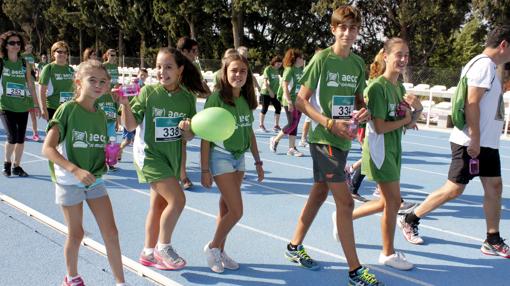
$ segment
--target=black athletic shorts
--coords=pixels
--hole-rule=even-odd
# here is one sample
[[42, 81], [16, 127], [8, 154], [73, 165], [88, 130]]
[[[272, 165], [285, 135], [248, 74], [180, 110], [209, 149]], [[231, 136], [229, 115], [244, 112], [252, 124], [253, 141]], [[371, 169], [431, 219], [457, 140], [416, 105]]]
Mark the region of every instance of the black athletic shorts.
[[469, 172], [469, 162], [471, 158], [467, 152], [467, 147], [450, 142], [451, 145], [452, 157], [448, 175], [448, 179], [453, 182], [461, 184], [467, 184], [472, 179], [477, 176], [484, 177], [501, 177], [501, 166], [499, 150], [486, 147], [480, 147], [480, 153], [477, 159], [479, 160], [479, 175], [471, 175]]

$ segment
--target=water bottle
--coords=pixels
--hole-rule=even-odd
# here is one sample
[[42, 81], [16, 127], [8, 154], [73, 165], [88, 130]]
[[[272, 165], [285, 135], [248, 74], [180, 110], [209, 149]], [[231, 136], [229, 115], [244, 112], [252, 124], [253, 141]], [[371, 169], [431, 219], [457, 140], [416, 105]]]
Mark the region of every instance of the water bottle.
[[479, 173], [479, 160], [475, 158], [471, 158], [469, 162], [469, 173], [472, 175], [478, 175]]
[[116, 143], [116, 139], [114, 135], [109, 138], [109, 143], [106, 145], [105, 150], [105, 161], [108, 166], [114, 166], [117, 162], [118, 155], [120, 150], [120, 145]]
[[119, 96], [127, 97], [136, 96], [139, 94], [140, 90], [140, 86], [138, 82], [133, 82], [135, 83], [127, 84], [126, 84], [119, 86], [117, 93], [119, 94]]
[[351, 137], [355, 137], [356, 136], [359, 125], [357, 118], [355, 118], [356, 115], [358, 111], [356, 110], [355, 109], [352, 113], [352, 116], [349, 122], [348, 132]]

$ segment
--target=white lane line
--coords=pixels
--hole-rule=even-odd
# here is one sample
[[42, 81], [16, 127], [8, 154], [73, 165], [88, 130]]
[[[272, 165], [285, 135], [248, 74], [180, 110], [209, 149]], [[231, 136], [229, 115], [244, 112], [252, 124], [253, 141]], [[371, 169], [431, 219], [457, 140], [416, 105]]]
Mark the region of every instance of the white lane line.
[[[41, 223], [65, 235], [68, 235], [68, 230], [65, 225], [47, 216], [0, 192], [0, 201], [5, 203]], [[123, 255], [122, 256], [122, 262], [125, 268], [134, 273], [159, 285], [168, 286], [183, 286], [183, 285], [149, 268], [144, 266], [133, 260]], [[86, 247], [103, 256], [106, 257], [106, 249], [104, 245], [90, 238], [86, 234], [81, 243]]]
[[[391, 276], [414, 283], [420, 285], [429, 286], [434, 285], [429, 283], [390, 271], [382, 267], [371, 265], [370, 264], [370, 268], [377, 271], [385, 274]], [[284, 242], [290, 241], [290, 238], [286, 238], [257, 228], [252, 227], [242, 223], [238, 223], [235, 225], [240, 227], [265, 236]], [[122, 191], [126, 191], [127, 190], [141, 194], [145, 196], [150, 197], [150, 193], [136, 189], [124, 184], [107, 180], [108, 183], [121, 187]], [[336, 254], [310, 245], [305, 245], [307, 248], [322, 254], [328, 256], [341, 260], [346, 261], [346, 258], [342, 256]], [[216, 221], [216, 214], [212, 214], [196, 208], [188, 206], [185, 206], [185, 209], [202, 215], [210, 218]]]

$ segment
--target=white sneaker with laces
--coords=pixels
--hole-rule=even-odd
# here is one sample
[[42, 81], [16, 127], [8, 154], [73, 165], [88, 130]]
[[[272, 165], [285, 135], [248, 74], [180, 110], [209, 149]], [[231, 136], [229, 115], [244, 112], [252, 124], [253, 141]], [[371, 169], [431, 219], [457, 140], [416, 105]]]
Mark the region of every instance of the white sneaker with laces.
[[224, 268], [231, 270], [235, 270], [239, 269], [240, 266], [239, 263], [234, 260], [227, 255], [225, 251], [221, 252], [221, 260]]
[[408, 261], [407, 260], [405, 256], [402, 252], [396, 251], [395, 253], [388, 256], [386, 256], [382, 253], [380, 253], [379, 259], [379, 263], [401, 270], [409, 270], [413, 268], [414, 268], [414, 264]]
[[218, 248], [211, 248], [209, 247], [210, 243], [209, 241], [204, 247], [204, 252], [206, 256], [208, 267], [214, 272], [219, 273], [223, 273], [224, 271], [224, 267], [222, 263], [221, 256], [221, 250]]
[[302, 157], [303, 155], [303, 153], [298, 151], [295, 147], [294, 148], [290, 148], [287, 153], [288, 156]]

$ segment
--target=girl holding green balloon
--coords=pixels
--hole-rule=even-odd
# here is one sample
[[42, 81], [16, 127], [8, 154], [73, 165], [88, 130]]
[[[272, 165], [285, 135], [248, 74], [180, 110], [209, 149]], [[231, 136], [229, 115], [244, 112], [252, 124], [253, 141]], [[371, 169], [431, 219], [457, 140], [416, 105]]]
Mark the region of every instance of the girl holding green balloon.
[[134, 160], [140, 182], [149, 182], [151, 191], [150, 206], [146, 221], [146, 235], [144, 248], [138, 261], [145, 266], [151, 266], [164, 270], [174, 270], [183, 268], [187, 262], [174, 250], [171, 244], [172, 234], [186, 201], [184, 193], [179, 183], [182, 151], [182, 140], [191, 140], [194, 135], [190, 128], [189, 120], [196, 112], [196, 100], [193, 93], [204, 93], [205, 91], [198, 71], [188, 59], [177, 50], [173, 48], [161, 48], [157, 54], [156, 65], [158, 84], [144, 86], [139, 95], [135, 97], [129, 102], [128, 97], [118, 97], [121, 105], [121, 120], [124, 127], [129, 131], [136, 130], [133, 148]]
[[204, 251], [208, 265], [214, 273], [222, 273], [226, 269], [236, 270], [240, 265], [225, 253], [225, 242], [229, 233], [242, 216], [243, 208], [241, 193], [241, 185], [245, 170], [245, 161], [244, 154], [249, 148], [254, 159], [259, 182], [263, 180], [264, 174], [260, 159], [255, 136], [252, 127], [254, 119], [252, 112], [257, 106], [257, 102], [253, 85], [253, 77], [248, 65], [246, 58], [236, 54], [227, 56], [224, 60], [218, 89], [208, 98], [204, 108], [219, 107], [227, 110], [235, 119], [236, 128], [232, 135], [227, 140], [211, 142], [203, 139], [201, 143], [201, 182], [204, 187], [211, 188], [213, 178], [221, 194], [219, 204], [219, 211], [216, 231], [212, 241], [208, 242], [204, 247]]

